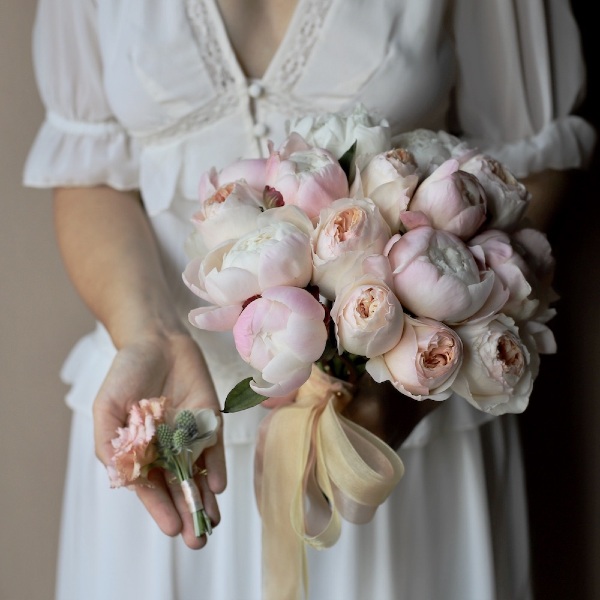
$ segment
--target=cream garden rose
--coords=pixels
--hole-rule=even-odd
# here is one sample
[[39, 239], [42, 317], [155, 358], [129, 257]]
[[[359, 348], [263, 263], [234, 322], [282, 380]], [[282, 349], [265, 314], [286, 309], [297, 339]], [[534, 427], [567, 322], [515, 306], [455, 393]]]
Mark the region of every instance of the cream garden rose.
[[243, 179], [223, 185], [217, 189], [201, 203], [201, 208], [193, 216], [192, 221], [195, 226], [196, 232], [186, 248], [189, 256], [201, 256], [205, 253], [201, 249], [211, 250], [219, 244], [231, 239], [237, 239], [250, 232], [257, 227], [257, 217], [264, 211], [263, 194], [251, 187]]
[[388, 261], [381, 255], [373, 255], [363, 261], [362, 274], [337, 291], [335, 301], [331, 309], [331, 318], [333, 322], [339, 353], [345, 351], [369, 358], [391, 350], [399, 341], [403, 331], [404, 313], [401, 305], [391, 288], [391, 273]]
[[392, 232], [399, 232], [401, 225], [401, 212], [406, 210], [419, 181], [417, 166], [411, 154], [405, 150], [396, 149], [375, 155], [362, 170], [358, 169], [351, 190], [351, 195], [355, 197], [367, 197], [375, 203], [389, 226]]
[[520, 413], [527, 407], [539, 366], [539, 355], [532, 341], [528, 335], [523, 336], [513, 320], [505, 315], [499, 314], [489, 318], [457, 327], [455, 330], [462, 340], [464, 349], [464, 360], [460, 371], [452, 386], [453, 390], [478, 409], [494, 415], [509, 413]]
[[488, 211], [490, 216], [488, 220], [488, 227], [510, 231], [520, 222], [531, 200], [531, 195], [524, 185], [516, 179], [507, 167], [491, 157], [484, 154], [478, 154], [466, 161], [462, 161], [460, 169], [471, 173], [477, 177], [485, 191], [488, 202]]
[[328, 208], [322, 211], [312, 236], [313, 260], [314, 264], [313, 283], [318, 286], [321, 294], [330, 300], [334, 300], [336, 287], [351, 279], [355, 269], [360, 267], [364, 258], [373, 254], [381, 254], [391, 234], [389, 227], [376, 206], [370, 199], [357, 199], [345, 198], [335, 202]]

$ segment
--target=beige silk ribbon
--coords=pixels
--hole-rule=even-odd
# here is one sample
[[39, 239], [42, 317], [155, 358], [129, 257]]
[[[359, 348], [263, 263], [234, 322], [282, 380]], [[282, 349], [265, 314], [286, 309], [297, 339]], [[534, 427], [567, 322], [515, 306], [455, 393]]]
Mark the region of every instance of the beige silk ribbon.
[[404, 473], [403, 463], [394, 450], [373, 434], [338, 414], [351, 399], [351, 385], [330, 376], [314, 365], [310, 379], [299, 389], [296, 402], [273, 409], [261, 425], [255, 459], [255, 491], [262, 522], [262, 571], [264, 600], [299, 600], [307, 595], [308, 579], [305, 542], [320, 550], [334, 545], [340, 536], [342, 518], [353, 523], [366, 523], [372, 518], [378, 506], [385, 501]]

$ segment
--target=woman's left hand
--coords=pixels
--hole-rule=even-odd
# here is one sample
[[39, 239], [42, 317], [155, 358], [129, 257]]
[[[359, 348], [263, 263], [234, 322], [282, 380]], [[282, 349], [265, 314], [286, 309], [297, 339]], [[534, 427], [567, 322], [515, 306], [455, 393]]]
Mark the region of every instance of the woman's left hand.
[[441, 405], [440, 401], [428, 400], [418, 401], [399, 393], [390, 382], [376, 383], [369, 374], [365, 373], [356, 385], [354, 397], [344, 409], [342, 415], [375, 434], [393, 448], [398, 449], [416, 426], [424, 417]]

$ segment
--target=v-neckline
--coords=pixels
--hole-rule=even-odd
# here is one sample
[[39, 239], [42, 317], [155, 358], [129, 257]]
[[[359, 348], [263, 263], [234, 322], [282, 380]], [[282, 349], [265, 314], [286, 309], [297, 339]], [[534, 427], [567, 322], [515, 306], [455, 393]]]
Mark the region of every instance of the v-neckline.
[[277, 71], [285, 53], [287, 48], [293, 40], [295, 36], [295, 32], [302, 14], [303, 6], [305, 0], [297, 0], [296, 5], [280, 42], [270, 59], [262, 75], [257, 77], [250, 77], [245, 71], [236, 53], [220, 9], [216, 0], [203, 0], [207, 6], [208, 4], [214, 24], [217, 30], [217, 38], [223, 52], [227, 58], [235, 73], [236, 79], [247, 81], [266, 81]]

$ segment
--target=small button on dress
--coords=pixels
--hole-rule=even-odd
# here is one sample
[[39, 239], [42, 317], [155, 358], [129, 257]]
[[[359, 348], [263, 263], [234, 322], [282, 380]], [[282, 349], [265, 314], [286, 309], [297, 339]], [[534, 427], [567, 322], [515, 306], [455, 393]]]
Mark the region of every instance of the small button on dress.
[[257, 137], [264, 137], [268, 132], [269, 131], [267, 125], [263, 123], [257, 123], [254, 125], [253, 132], [256, 138]]
[[254, 99], [261, 97], [264, 93], [264, 86], [257, 81], [253, 81], [248, 87], [248, 95]]

